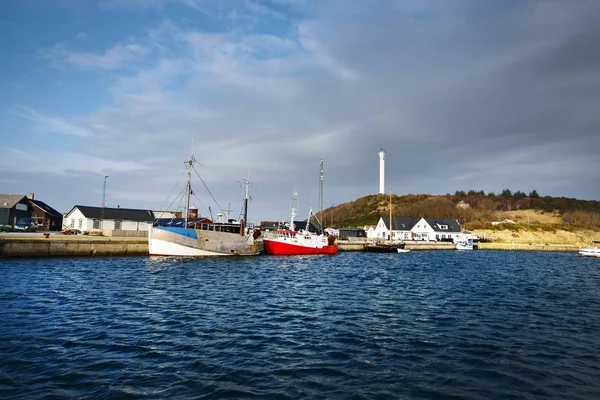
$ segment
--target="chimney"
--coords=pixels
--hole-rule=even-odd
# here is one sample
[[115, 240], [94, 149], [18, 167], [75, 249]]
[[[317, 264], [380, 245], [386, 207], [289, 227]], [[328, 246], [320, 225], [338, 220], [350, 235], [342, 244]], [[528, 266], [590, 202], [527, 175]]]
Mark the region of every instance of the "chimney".
[[27, 196], [28, 199], [33, 200], [34, 200], [34, 193], [29, 193]]

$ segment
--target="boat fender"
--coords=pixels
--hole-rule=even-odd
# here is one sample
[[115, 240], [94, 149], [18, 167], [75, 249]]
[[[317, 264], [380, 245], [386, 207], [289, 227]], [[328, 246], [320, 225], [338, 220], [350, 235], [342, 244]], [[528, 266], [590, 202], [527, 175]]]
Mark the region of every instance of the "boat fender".
[[334, 236], [330, 234], [328, 237], [328, 244], [329, 246], [333, 246], [335, 242], [335, 238]]

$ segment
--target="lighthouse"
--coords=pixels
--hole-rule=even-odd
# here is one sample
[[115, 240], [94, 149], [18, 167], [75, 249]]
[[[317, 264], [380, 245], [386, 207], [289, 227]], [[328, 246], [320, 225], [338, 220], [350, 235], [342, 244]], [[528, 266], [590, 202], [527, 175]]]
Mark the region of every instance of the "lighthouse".
[[380, 148], [379, 152], [380, 168], [379, 193], [384, 195], [385, 187], [385, 150], [381, 148]]

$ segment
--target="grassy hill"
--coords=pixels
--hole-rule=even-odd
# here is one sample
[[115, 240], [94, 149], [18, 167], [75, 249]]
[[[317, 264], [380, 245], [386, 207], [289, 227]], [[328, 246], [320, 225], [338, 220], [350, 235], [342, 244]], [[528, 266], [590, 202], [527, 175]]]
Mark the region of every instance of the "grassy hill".
[[[465, 229], [496, 238], [500, 240], [535, 241], [537, 235], [538, 242], [554, 243], [561, 240], [571, 243], [600, 239], [600, 201], [592, 201], [561, 197], [539, 196], [535, 190], [527, 195], [519, 191], [513, 193], [506, 188], [500, 195], [479, 191], [458, 191], [453, 194], [439, 195], [420, 194], [392, 195], [392, 211], [394, 216], [409, 216], [457, 219]], [[382, 194], [365, 196], [350, 202], [327, 208], [318, 216], [326, 226], [341, 227], [355, 227], [376, 224], [381, 216], [389, 214], [390, 196]], [[491, 225], [495, 221], [502, 221], [506, 219], [513, 220], [514, 224]], [[461, 200], [470, 206], [465, 209], [457, 208]]]

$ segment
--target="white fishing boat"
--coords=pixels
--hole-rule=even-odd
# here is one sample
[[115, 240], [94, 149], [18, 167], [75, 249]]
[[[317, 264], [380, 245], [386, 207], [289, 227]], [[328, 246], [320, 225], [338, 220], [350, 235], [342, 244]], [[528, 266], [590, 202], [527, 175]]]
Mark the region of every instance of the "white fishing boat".
[[599, 257], [600, 259], [600, 249], [598, 245], [600, 241], [592, 241], [595, 245], [591, 247], [587, 248], [581, 248], [578, 253], [578, 254], [582, 256], [593, 257]]
[[191, 182], [191, 172], [194, 167], [195, 158], [192, 153], [191, 159], [185, 163], [188, 174], [188, 179], [185, 191], [185, 199], [184, 218], [155, 220], [148, 230], [149, 256], [183, 256], [192, 257], [246, 255], [257, 255], [264, 249], [259, 229], [248, 229], [247, 224], [248, 192], [249, 180], [244, 180], [246, 187], [246, 196], [244, 200], [244, 218], [240, 220], [231, 219], [227, 213], [219, 213], [215, 222], [210, 218], [196, 218], [190, 217], [190, 197], [192, 193]]
[[457, 250], [473, 250], [473, 240], [465, 235], [461, 235], [463, 236], [456, 237], [454, 240], [455, 245]]

